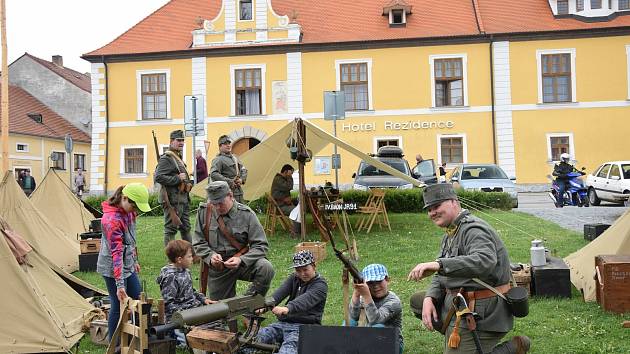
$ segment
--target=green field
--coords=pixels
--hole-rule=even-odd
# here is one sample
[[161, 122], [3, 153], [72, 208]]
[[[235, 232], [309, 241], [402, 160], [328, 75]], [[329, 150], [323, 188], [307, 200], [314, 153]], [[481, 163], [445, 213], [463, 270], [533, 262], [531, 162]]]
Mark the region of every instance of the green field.
[[[387, 265], [391, 278], [391, 289], [403, 300], [405, 353], [442, 353], [443, 338], [439, 333], [426, 331], [408, 308], [408, 299], [414, 292], [425, 288], [429, 284], [427, 279], [419, 283], [406, 281], [407, 274], [417, 263], [435, 259], [438, 252], [441, 230], [433, 225], [425, 214], [390, 214], [392, 232], [380, 231], [377, 226], [370, 234], [356, 234], [356, 238], [360, 255], [359, 268], [370, 263], [378, 262]], [[575, 288], [572, 299], [568, 300], [538, 298], [530, 299], [530, 313], [528, 317], [515, 320], [515, 329], [509, 336], [520, 334], [529, 336], [532, 340], [531, 353], [630, 353], [630, 329], [621, 329], [622, 316], [603, 312], [597, 303], [585, 303]], [[545, 239], [545, 245], [559, 257], [563, 257], [587, 244], [581, 234], [563, 229], [553, 224], [523, 213], [494, 211], [476, 213], [493, 225], [500, 233], [509, 251], [512, 262], [528, 263], [530, 242], [534, 238]], [[162, 249], [162, 217], [141, 217], [138, 221], [138, 241], [142, 281], [146, 283], [145, 290], [149, 297], [159, 298], [160, 294], [155, 278], [166, 261]], [[341, 277], [342, 267], [328, 247], [328, 258], [318, 266], [319, 272], [328, 280], [329, 291], [323, 325], [339, 325], [343, 316]], [[276, 268], [276, 276], [272, 284], [272, 289], [279, 285], [288, 273], [295, 242], [281, 232], [269, 238], [270, 247], [269, 258]], [[79, 353], [104, 353], [106, 348], [93, 345], [87, 336], [80, 343]], [[77, 276], [104, 289], [102, 278], [95, 273], [76, 272]], [[307, 237], [314, 241], [319, 240], [319, 235], [312, 232]], [[245, 290], [245, 283], [239, 283], [239, 294]], [[193, 278], [198, 280], [198, 269], [193, 269]]]

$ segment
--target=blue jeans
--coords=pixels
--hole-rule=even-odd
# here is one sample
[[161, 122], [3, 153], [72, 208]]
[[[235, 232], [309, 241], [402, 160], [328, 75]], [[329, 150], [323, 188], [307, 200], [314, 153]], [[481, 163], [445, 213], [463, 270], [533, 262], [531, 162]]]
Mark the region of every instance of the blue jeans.
[[[103, 276], [106, 284], [109, 295], [111, 306], [108, 318], [108, 339], [111, 340], [111, 338], [116, 329], [120, 315], [120, 303], [117, 296], [117, 289], [114, 277], [112, 278]], [[124, 280], [125, 289], [128, 296], [134, 299], [138, 299], [142, 290], [139, 279], [136, 273], [132, 273], [129, 277]]]
[[564, 204], [564, 195], [566, 191], [568, 188], [567, 184], [569, 183], [563, 180], [557, 180], [556, 183], [558, 187], [558, 198], [557, 202], [559, 206], [563, 206]]
[[[256, 341], [268, 344], [279, 344], [281, 345], [277, 354], [298, 354], [299, 326], [302, 324], [290, 323], [280, 321], [271, 324], [261, 329], [256, 337]], [[247, 354], [256, 352], [253, 348], [245, 348], [238, 353], [247, 353]]]
[[[358, 321], [351, 318], [350, 321], [350, 327], [354, 327], [358, 326]], [[403, 354], [404, 344], [401, 336], [400, 341], [400, 354]], [[382, 324], [379, 323], [371, 325], [369, 327], [383, 328], [386, 327]], [[343, 321], [342, 325], [345, 326], [345, 321]]]

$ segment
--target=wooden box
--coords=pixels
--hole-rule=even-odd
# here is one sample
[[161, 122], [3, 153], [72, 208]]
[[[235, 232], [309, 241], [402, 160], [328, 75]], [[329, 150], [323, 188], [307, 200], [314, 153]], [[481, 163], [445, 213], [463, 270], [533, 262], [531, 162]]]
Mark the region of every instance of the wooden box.
[[101, 243], [101, 239], [88, 239], [86, 240], [80, 240], [80, 248], [81, 254], [94, 253], [98, 253], [100, 250]]
[[318, 242], [301, 242], [295, 246], [295, 251], [296, 253], [302, 250], [308, 250], [312, 252], [315, 258], [315, 263], [319, 263], [325, 259], [327, 254], [326, 253], [326, 248], [327, 242], [322, 242], [316, 241]]
[[87, 272], [88, 271], [96, 271], [97, 263], [99, 254], [97, 253], [87, 253], [85, 254], [79, 254], [79, 271]]
[[93, 320], [90, 325], [90, 338], [93, 343], [99, 345], [108, 345], [109, 342], [107, 337], [108, 335], [108, 321], [104, 320]]
[[531, 270], [529, 264], [522, 264], [523, 269], [516, 271], [512, 270], [512, 274], [518, 286], [527, 289], [529, 295], [531, 295]]
[[625, 313], [630, 312], [630, 255], [600, 255], [595, 257], [596, 275], [596, 295], [597, 301], [604, 310], [616, 313]]
[[236, 334], [231, 332], [211, 329], [203, 329], [195, 326], [186, 336], [188, 343], [191, 348], [204, 350], [209, 352], [224, 353], [234, 353], [238, 350], [239, 344]]
[[611, 225], [607, 224], [597, 223], [593, 224], [585, 224], [584, 227], [584, 239], [588, 241], [592, 241], [609, 228]]
[[548, 262], [544, 265], [531, 267], [532, 281], [532, 295], [539, 296], [560, 297], [567, 298], [571, 298], [571, 292], [570, 271], [567, 265], [561, 258], [549, 257]]

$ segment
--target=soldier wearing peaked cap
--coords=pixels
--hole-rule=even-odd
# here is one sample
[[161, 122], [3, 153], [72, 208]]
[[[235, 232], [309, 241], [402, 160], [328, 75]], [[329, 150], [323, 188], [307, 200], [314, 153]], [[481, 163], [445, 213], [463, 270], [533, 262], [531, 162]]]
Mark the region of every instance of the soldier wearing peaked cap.
[[[510, 289], [510, 280], [511, 272], [507, 250], [497, 233], [490, 225], [461, 208], [458, 198], [451, 184], [435, 184], [425, 188], [423, 195], [426, 209], [431, 220], [438, 226], [445, 229], [439, 256], [436, 260], [418, 264], [409, 273], [408, 279], [418, 281], [433, 274], [431, 283], [427, 291], [414, 294], [410, 299], [412, 311], [420, 318], [429, 330], [438, 330], [445, 335], [444, 353], [475, 353], [480, 350], [476, 348], [474, 335], [478, 336], [481, 348], [484, 353], [526, 353], [530, 348], [530, 339], [525, 336], [517, 336], [506, 342], [498, 343], [513, 327], [513, 315], [507, 302], [494, 291], [504, 294]], [[479, 314], [475, 327], [470, 328], [460, 312], [455, 315], [453, 299], [460, 298], [458, 294], [463, 295], [470, 311]]]
[[201, 291], [204, 292], [207, 283], [208, 297], [213, 300], [219, 300], [236, 296], [236, 280], [244, 280], [252, 283], [245, 295], [261, 294], [265, 295], [269, 289], [270, 283], [275, 273], [272, 264], [267, 260], [268, 244], [263, 228], [254, 212], [248, 207], [235, 201], [231, 190], [225, 181], [215, 181], [208, 184], [207, 189], [207, 203], [201, 203], [197, 213], [197, 220], [193, 240], [193, 245], [195, 252], [203, 261]]
[[172, 215], [172, 211], [167, 206], [160, 193], [158, 200], [163, 205], [165, 223], [164, 228], [164, 245], [166, 246], [171, 239], [172, 241], [179, 230], [182, 239], [191, 242], [189, 213], [190, 207], [190, 198], [189, 193], [192, 186], [192, 182], [186, 166], [182, 159], [182, 151], [185, 139], [183, 130], [175, 130], [170, 133], [170, 142], [168, 150], [160, 157], [154, 176], [154, 182], [166, 189], [169, 202], [179, 220]]
[[224, 181], [228, 184], [234, 195], [234, 199], [240, 203], [244, 203], [242, 185], [245, 184], [247, 176], [247, 171], [235, 155], [232, 154], [232, 142], [229, 136], [223, 134], [218, 140], [219, 152], [213, 160], [211, 164], [210, 175], [209, 181]]

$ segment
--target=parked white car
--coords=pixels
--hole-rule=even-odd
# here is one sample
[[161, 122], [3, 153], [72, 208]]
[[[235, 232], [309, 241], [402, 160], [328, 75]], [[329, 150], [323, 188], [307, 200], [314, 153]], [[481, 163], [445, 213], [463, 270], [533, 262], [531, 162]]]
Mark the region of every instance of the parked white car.
[[630, 194], [630, 161], [613, 161], [606, 162], [597, 168], [593, 173], [588, 175], [586, 179], [586, 183], [588, 190], [588, 196], [590, 204], [595, 206], [599, 205], [602, 200], [618, 203], [624, 203], [627, 207]]
[[470, 190], [488, 192], [503, 192], [509, 194], [512, 201], [512, 208], [518, 208], [518, 194], [514, 183], [515, 177], [508, 177], [504, 171], [498, 166], [494, 164], [462, 164], [456, 166], [450, 176], [449, 182], [453, 183], [455, 188], [462, 188], [465, 190]]

